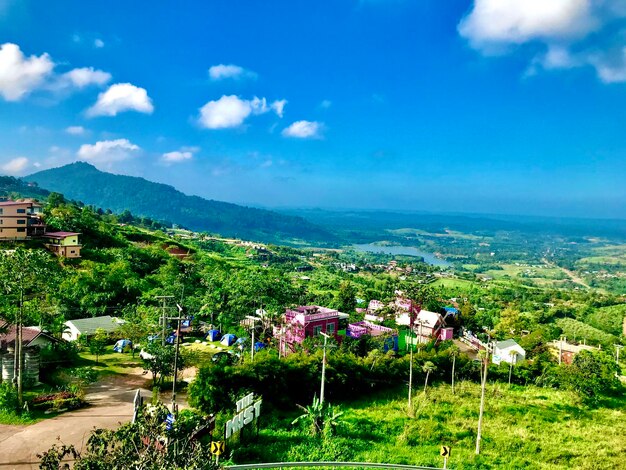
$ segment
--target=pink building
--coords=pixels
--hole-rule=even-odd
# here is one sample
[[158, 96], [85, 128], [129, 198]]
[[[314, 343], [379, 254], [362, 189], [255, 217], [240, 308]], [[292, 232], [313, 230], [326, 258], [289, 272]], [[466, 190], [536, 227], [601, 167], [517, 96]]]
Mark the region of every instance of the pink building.
[[306, 338], [318, 336], [322, 333], [328, 334], [338, 339], [337, 332], [339, 328], [339, 320], [341, 313], [336, 310], [319, 306], [300, 306], [293, 309], [287, 309], [284, 315], [284, 324], [280, 326], [274, 327], [274, 336], [279, 338], [281, 342], [280, 349], [285, 353], [288, 346], [292, 350], [295, 343], [301, 344]]

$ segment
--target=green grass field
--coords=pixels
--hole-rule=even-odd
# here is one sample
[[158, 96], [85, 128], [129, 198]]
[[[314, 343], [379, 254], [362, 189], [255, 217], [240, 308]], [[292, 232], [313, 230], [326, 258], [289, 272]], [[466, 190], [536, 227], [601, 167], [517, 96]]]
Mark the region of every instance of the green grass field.
[[480, 395], [480, 385], [463, 381], [457, 387], [457, 393], [452, 396], [449, 384], [432, 386], [425, 397], [419, 383], [415, 386], [414, 417], [409, 417], [404, 389], [341, 405], [344, 414], [336, 436], [326, 440], [308, 437], [304, 428], [295, 428], [290, 424], [297, 413], [287, 414], [275, 413], [262, 419], [258, 438], [242, 438], [243, 446], [233, 452], [233, 460], [239, 463], [254, 461], [340, 460], [408, 464], [440, 467], [444, 463], [439, 454], [440, 445], [453, 447], [448, 469], [611, 469], [624, 468], [626, 451], [626, 398], [605, 401], [603, 408], [590, 410], [581, 406], [576, 396], [569, 392], [533, 387], [509, 387], [505, 384], [489, 384], [487, 390], [481, 455], [475, 456], [476, 434]]

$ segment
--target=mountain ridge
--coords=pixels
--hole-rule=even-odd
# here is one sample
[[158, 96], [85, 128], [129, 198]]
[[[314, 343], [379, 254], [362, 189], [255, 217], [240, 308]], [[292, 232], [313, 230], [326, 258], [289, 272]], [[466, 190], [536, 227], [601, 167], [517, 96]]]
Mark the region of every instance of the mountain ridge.
[[298, 216], [282, 214], [272, 211], [187, 195], [170, 185], [150, 181], [141, 177], [122, 175], [105, 172], [86, 162], [75, 162], [63, 166], [34, 173], [23, 178], [24, 181], [33, 182], [50, 191], [59, 192], [70, 198], [117, 212], [128, 210], [135, 215], [170, 221], [195, 231], [203, 231], [217, 233], [223, 236], [231, 236], [269, 242], [287, 242], [297, 240], [303, 240], [327, 243], [335, 241], [336, 237], [324, 229]]

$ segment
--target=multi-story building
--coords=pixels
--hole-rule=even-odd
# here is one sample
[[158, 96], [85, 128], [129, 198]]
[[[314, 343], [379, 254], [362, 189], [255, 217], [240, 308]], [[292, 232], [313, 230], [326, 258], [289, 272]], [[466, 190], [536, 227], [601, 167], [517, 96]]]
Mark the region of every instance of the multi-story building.
[[0, 240], [18, 240], [30, 237], [43, 235], [45, 231], [45, 226], [42, 221], [41, 216], [43, 211], [41, 205], [31, 200], [13, 201], [0, 201]]
[[318, 336], [323, 333], [338, 339], [339, 321], [347, 319], [348, 315], [333, 309], [319, 306], [301, 306], [291, 309], [287, 309], [283, 317], [283, 325], [274, 327], [274, 335], [280, 338], [280, 348], [283, 352], [287, 352], [287, 348], [292, 349], [296, 343], [300, 344], [307, 338]]
[[69, 232], [48, 232], [42, 236], [47, 240], [46, 247], [58, 256], [61, 256], [67, 258], [79, 258], [80, 256], [81, 245], [79, 243], [78, 237], [79, 233]]

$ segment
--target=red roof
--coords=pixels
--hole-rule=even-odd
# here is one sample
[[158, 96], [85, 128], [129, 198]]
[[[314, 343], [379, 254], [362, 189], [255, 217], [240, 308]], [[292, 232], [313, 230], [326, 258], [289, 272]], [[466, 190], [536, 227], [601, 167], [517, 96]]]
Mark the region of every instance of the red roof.
[[33, 203], [30, 201], [0, 201], [0, 206], [5, 206], [20, 205], [24, 205], [24, 204], [28, 205], [32, 205]]
[[49, 238], [61, 239], [66, 238], [70, 236], [80, 235], [80, 233], [70, 232], [49, 232], [45, 234], [42, 236]]
[[[0, 350], [4, 350], [8, 347], [14, 347], [17, 333], [17, 327], [14, 325], [6, 323], [0, 323], [0, 329], [7, 329], [6, 333], [0, 333]], [[44, 334], [38, 327], [22, 327], [22, 333], [23, 343], [25, 347], [40, 335]]]

